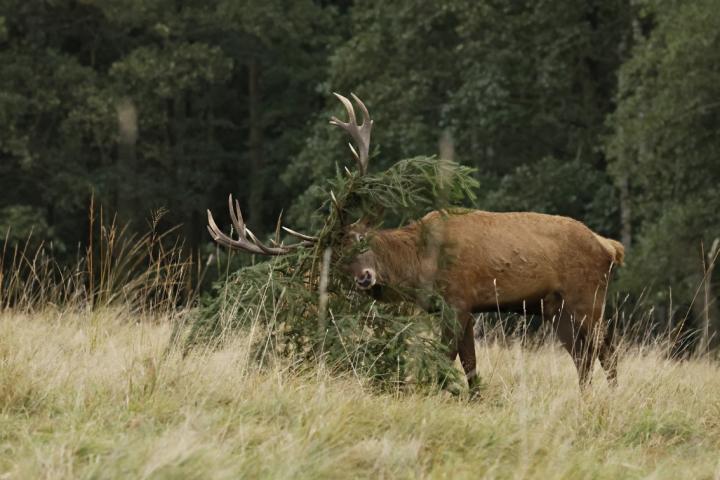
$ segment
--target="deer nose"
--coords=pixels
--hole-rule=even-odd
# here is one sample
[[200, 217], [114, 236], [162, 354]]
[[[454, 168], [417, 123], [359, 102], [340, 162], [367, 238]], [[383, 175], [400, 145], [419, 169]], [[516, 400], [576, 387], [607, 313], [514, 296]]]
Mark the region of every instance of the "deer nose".
[[374, 269], [364, 269], [361, 275], [356, 278], [356, 282], [357, 286], [361, 289], [368, 289], [375, 285], [376, 281], [376, 277]]

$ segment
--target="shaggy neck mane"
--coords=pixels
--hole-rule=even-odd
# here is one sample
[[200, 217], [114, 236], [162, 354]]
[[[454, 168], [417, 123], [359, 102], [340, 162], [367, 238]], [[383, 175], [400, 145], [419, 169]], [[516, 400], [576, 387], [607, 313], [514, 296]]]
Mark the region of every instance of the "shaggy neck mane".
[[384, 283], [394, 286], [412, 288], [418, 288], [418, 279], [421, 267], [419, 257], [419, 245], [420, 241], [418, 225], [414, 223], [400, 228], [377, 231], [371, 241], [371, 247], [378, 261], [378, 272]]

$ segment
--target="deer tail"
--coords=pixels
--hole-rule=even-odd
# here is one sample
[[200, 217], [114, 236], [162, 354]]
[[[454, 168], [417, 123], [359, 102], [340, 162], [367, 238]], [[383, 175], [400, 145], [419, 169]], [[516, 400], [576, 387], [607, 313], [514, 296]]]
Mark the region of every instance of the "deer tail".
[[605, 250], [609, 253], [612, 258], [614, 263], [619, 266], [623, 266], [624, 260], [625, 250], [623, 244], [615, 240], [603, 237], [599, 235], [595, 234], [596, 237]]

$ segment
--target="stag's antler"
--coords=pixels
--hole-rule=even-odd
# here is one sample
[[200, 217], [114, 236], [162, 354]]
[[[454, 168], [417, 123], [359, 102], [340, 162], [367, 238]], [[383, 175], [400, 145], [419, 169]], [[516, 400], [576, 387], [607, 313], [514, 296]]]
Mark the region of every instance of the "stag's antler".
[[[213, 238], [217, 243], [226, 247], [260, 255], [270, 255], [274, 256], [287, 254], [299, 247], [311, 246], [317, 242], [318, 238], [300, 233], [284, 226], [282, 228], [286, 233], [299, 239], [298, 243], [288, 245], [278, 244], [279, 227], [276, 231], [276, 241], [271, 242], [273, 246], [268, 246], [262, 243], [245, 225], [238, 202], [229, 195], [229, 210], [233, 226], [239, 239], [234, 239], [221, 231], [214, 220], [212, 214], [208, 209], [208, 230]], [[365, 105], [355, 94], [351, 93], [351, 97], [361, 109], [363, 120], [362, 124], [358, 124], [352, 102], [347, 98], [337, 93], [333, 93], [343, 104], [348, 113], [349, 121], [344, 122], [335, 117], [331, 118], [330, 123], [339, 127], [348, 132], [357, 145], [348, 144], [356, 160], [361, 176], [367, 172], [369, 157], [370, 138], [373, 122]], [[337, 206], [337, 201], [331, 191], [332, 202]], [[278, 219], [278, 228], [281, 223]]]
[[287, 254], [299, 247], [304, 247], [313, 245], [318, 239], [309, 235], [305, 235], [285, 227], [282, 227], [287, 233], [303, 240], [298, 243], [290, 245], [285, 245], [279, 244], [273, 247], [268, 246], [259, 241], [255, 235], [246, 227], [240, 209], [239, 202], [230, 195], [228, 201], [229, 210], [232, 222], [238, 236], [237, 240], [234, 239], [222, 232], [215, 222], [211, 212], [208, 209], [208, 231], [216, 242], [232, 249], [236, 249], [255, 254], [275, 256]]
[[352, 138], [356, 143], [357, 149], [349, 142], [349, 146], [356, 160], [361, 175], [366, 174], [368, 165], [370, 141], [373, 122], [365, 105], [353, 92], [351, 96], [360, 108], [363, 116], [363, 123], [358, 125], [352, 103], [349, 99], [337, 93], [333, 93], [343, 104], [348, 114], [349, 122], [344, 122], [333, 116], [330, 121], [330, 124], [337, 126], [347, 131]]

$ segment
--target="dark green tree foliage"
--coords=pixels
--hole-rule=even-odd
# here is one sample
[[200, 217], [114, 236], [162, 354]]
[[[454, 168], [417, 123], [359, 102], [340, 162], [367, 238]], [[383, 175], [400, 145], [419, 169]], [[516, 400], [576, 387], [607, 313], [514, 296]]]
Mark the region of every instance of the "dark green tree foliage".
[[[607, 235], [618, 229], [617, 207], [601, 146], [605, 115], [612, 111], [616, 69], [620, 64], [632, 15], [627, 1], [598, 2], [485, 2], [450, 0], [439, 3], [412, 1], [398, 2], [368, 1], [351, 11], [352, 36], [334, 51], [327, 82], [328, 90], [354, 91], [366, 100], [376, 120], [375, 144], [379, 153], [374, 161], [383, 168], [398, 159], [437, 151], [440, 137], [449, 133], [454, 141], [457, 162], [477, 168], [482, 185], [478, 203], [479, 208], [518, 210], [522, 208], [576, 216]], [[286, 181], [300, 189], [308, 177], [322, 178], [333, 167], [323, 163], [323, 152], [339, 148], [343, 141], [320, 120], [305, 150], [286, 173]], [[305, 195], [297, 210], [305, 212], [315, 204]], [[506, 188], [523, 182], [531, 178], [530, 190]], [[573, 179], [562, 177], [570, 168]], [[581, 189], [573, 181], [582, 176]], [[546, 188], [560, 193], [545, 193]]]
[[[493, 181], [495, 188], [487, 192], [483, 200], [483, 208], [500, 211], [536, 211], [566, 215], [578, 219], [582, 219], [595, 230], [610, 236], [617, 230], [618, 201], [615, 189], [604, 172], [589, 169], [581, 158], [562, 161], [553, 157], [545, 157], [539, 161], [518, 167], [511, 173]], [[491, 183], [488, 178], [482, 184]]]
[[284, 194], [273, 179], [305, 141], [303, 125], [321, 100], [315, 86], [322, 80], [328, 50], [336, 38], [330, 30], [336, 10], [307, 0], [289, 3], [278, 1], [176, 1], [166, 0], [29, 2], [14, 0], [1, 0], [0, 9], [0, 205], [30, 212], [51, 228], [37, 234], [69, 246], [86, 239], [88, 202], [94, 191], [97, 203], [143, 230], [148, 212], [161, 206], [169, 208], [166, 224], [183, 223], [186, 242], [193, 252], [204, 242], [204, 208], [221, 203], [226, 191], [236, 191], [251, 208], [247, 212], [261, 230], [271, 228], [265, 217], [265, 206]]
[[[628, 268], [621, 272], [622, 287], [637, 293], [651, 284], [657, 303], [668, 304], [670, 289], [684, 313], [698, 290], [703, 276], [702, 244], [706, 255], [714, 239], [720, 236], [720, 161], [720, 138], [716, 129], [720, 122], [720, 37], [718, 33], [720, 14], [717, 3], [711, 0], [694, 2], [642, 2], [643, 8], [636, 25], [634, 36], [635, 46], [629, 59], [620, 70], [617, 111], [608, 119], [614, 134], [608, 139], [608, 151], [612, 160], [610, 172], [619, 181], [627, 179], [631, 193], [632, 221], [637, 232], [636, 241], [628, 257]], [[694, 303], [702, 317], [704, 305], [700, 294]]]
[[[289, 356], [299, 362], [318, 360], [335, 369], [369, 377], [385, 388], [392, 388], [411, 379], [414, 384], [426, 385], [458, 376], [439, 341], [441, 329], [455, 321], [454, 314], [441, 299], [428, 292], [428, 300], [435, 308], [433, 314], [421, 311], [412, 303], [387, 304], [377, 303], [369, 296], [353, 290], [352, 281], [342, 267], [359, 248], [343, 243], [343, 225], [363, 212], [388, 212], [400, 218], [406, 215], [415, 217], [435, 208], [450, 207], [473, 199], [476, 185], [470, 168], [432, 158], [418, 157], [402, 161], [381, 173], [362, 176], [340, 173], [328, 185], [334, 193], [334, 201], [326, 188], [325, 218], [319, 241], [313, 249], [296, 251], [292, 254], [238, 270], [228, 281], [216, 284], [216, 292], [207, 298], [194, 323], [187, 345], [221, 342], [237, 330], [260, 332], [254, 350], [259, 361], [266, 361], [268, 351]], [[402, 296], [418, 292], [397, 292]]]

